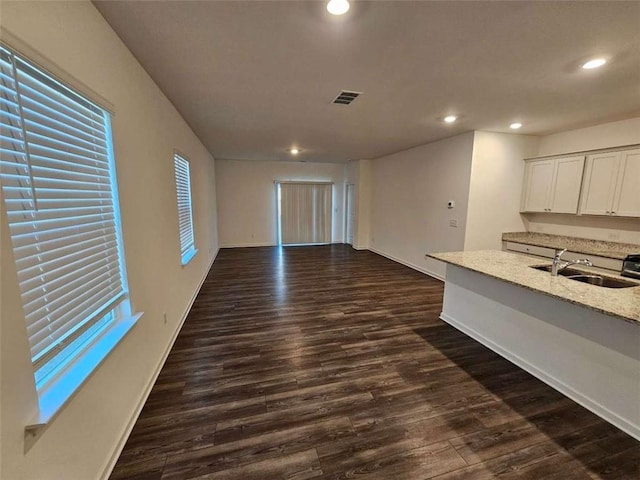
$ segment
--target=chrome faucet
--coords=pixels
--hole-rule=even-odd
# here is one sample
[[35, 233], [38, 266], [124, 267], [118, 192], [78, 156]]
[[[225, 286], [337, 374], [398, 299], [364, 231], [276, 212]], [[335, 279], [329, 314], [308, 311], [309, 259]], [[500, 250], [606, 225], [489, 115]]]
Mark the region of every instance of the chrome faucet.
[[587, 266], [593, 266], [592, 262], [588, 258], [580, 259], [573, 261], [566, 261], [562, 262], [561, 259], [562, 255], [568, 250], [566, 248], [562, 250], [557, 250], [553, 260], [551, 271], [551, 276], [557, 276], [560, 271], [571, 265], [575, 265], [575, 264]]

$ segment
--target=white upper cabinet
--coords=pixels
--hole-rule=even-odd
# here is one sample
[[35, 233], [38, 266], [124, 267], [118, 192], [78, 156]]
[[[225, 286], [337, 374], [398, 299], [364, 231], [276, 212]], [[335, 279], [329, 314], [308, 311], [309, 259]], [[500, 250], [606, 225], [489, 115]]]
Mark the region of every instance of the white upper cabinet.
[[580, 214], [603, 215], [610, 215], [612, 208], [613, 198], [617, 177], [617, 171], [620, 154], [619, 152], [605, 153], [590, 155], [587, 160], [583, 194], [580, 209]]
[[612, 211], [612, 215], [621, 216], [640, 217], [640, 149], [629, 151], [621, 152], [620, 164], [614, 197], [614, 201]]
[[590, 155], [587, 159], [584, 185], [580, 210], [580, 214], [593, 215], [602, 215], [640, 217], [640, 149], [626, 151], [605, 153]]
[[554, 164], [553, 160], [543, 160], [527, 162], [525, 168], [525, 181], [522, 211], [533, 212], [542, 212], [547, 211], [553, 176]]
[[521, 212], [544, 212], [577, 214], [584, 166], [584, 156], [574, 156], [551, 159], [526, 160]]
[[551, 200], [550, 202], [549, 211], [557, 213], [577, 213], [580, 193], [581, 189], [585, 157], [583, 156], [575, 156], [577, 157], [561, 158], [555, 160], [554, 177], [552, 184]]

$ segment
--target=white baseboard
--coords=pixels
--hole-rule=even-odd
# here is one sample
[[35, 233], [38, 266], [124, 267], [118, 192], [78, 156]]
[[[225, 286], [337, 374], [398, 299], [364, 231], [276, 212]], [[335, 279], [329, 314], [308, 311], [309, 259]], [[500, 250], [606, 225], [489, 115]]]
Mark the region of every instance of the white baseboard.
[[[259, 243], [249, 243], [227, 244], [221, 245], [220, 249], [221, 248], [237, 248], [258, 247], [267, 247], [278, 246], [277, 243], [270, 242], [266, 243], [262, 243], [258, 242]], [[325, 245], [335, 244], [344, 244], [340, 241], [334, 241]], [[313, 244], [316, 245], [323, 245], [325, 244]]]
[[224, 244], [219, 247], [221, 248], [238, 248], [255, 247], [259, 247], [276, 246], [276, 243], [270, 242], [258, 242], [254, 243], [244, 243], [228, 244]]
[[116, 444], [109, 459], [104, 468], [100, 480], [107, 480], [111, 474], [131, 432], [149, 395], [179, 334], [191, 308], [216, 258], [220, 248], [218, 248], [215, 252], [204, 274], [183, 315], [151, 377], [140, 397], [130, 419]]
[[605, 420], [619, 428], [633, 437], [640, 440], [640, 427], [631, 423], [597, 402], [561, 381], [554, 376], [538, 368], [511, 351], [497, 344], [474, 329], [471, 328], [442, 311], [440, 318], [447, 323], [479, 342], [529, 373], [548, 385], [555, 389]]
[[406, 266], [422, 273], [437, 279], [441, 281], [445, 281], [445, 277], [437, 273], [403, 260], [399, 258], [377, 249], [371, 247], [367, 248], [372, 252], [385, 257], [395, 262]]

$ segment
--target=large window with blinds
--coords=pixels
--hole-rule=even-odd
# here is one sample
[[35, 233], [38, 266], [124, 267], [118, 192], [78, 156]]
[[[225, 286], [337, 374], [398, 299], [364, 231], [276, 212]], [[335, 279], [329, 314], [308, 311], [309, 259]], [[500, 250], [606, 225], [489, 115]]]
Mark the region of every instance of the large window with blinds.
[[189, 161], [182, 155], [174, 153], [174, 167], [175, 173], [179, 228], [180, 248], [181, 264], [185, 265], [194, 257], [196, 253], [192, 209], [192, 203]]
[[110, 115], [96, 104], [64, 85], [46, 72], [7, 48], [0, 46], [0, 181], [7, 214], [36, 384], [39, 390], [61, 373], [70, 362], [93, 344], [123, 312], [127, 291], [120, 235], [117, 194], [110, 134]]

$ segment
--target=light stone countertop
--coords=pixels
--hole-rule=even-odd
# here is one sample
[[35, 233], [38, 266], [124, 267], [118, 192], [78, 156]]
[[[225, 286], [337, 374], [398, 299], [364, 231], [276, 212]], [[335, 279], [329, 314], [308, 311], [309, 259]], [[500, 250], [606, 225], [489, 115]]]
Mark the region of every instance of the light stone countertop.
[[534, 232], [507, 232], [502, 234], [502, 240], [511, 242], [558, 249], [567, 248], [569, 251], [584, 254], [623, 260], [628, 254], [640, 254], [640, 245], [582, 238], [547, 234]]
[[640, 281], [624, 278], [639, 285], [635, 287], [614, 289], [596, 286], [569, 279], [561, 276], [553, 277], [550, 273], [536, 270], [529, 267], [550, 264], [552, 260], [538, 259], [512, 253], [494, 250], [436, 253], [427, 254], [427, 256], [459, 267], [484, 274], [491, 277], [575, 304], [640, 325]]

